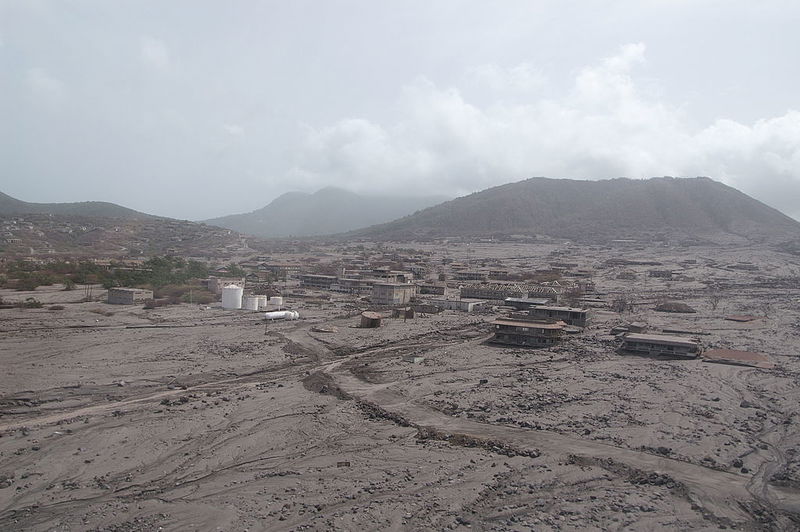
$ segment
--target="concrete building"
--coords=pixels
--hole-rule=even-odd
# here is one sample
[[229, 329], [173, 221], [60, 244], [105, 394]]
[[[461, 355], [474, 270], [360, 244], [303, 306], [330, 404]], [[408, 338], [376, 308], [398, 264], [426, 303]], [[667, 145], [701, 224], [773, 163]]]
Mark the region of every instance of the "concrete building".
[[258, 265], [258, 270], [270, 272], [279, 278], [288, 277], [297, 274], [301, 271], [301, 266], [297, 264], [283, 263], [263, 263]]
[[626, 352], [655, 356], [687, 358], [696, 358], [700, 352], [700, 346], [698, 342], [687, 338], [668, 335], [645, 334], [633, 333], [627, 333], [623, 338], [623, 343], [619, 350]]
[[330, 290], [332, 285], [337, 283], [338, 280], [336, 276], [330, 275], [308, 274], [302, 274], [300, 277], [300, 285], [305, 288]]
[[429, 283], [418, 283], [418, 293], [422, 294], [445, 295], [446, 287], [445, 283], [435, 283], [431, 282]]
[[225, 286], [234, 285], [244, 288], [246, 280], [242, 277], [218, 277], [212, 276], [204, 282], [207, 286], [208, 290], [218, 295], [222, 295], [222, 290]]
[[362, 295], [371, 293], [375, 280], [371, 279], [353, 278], [339, 278], [335, 284], [331, 285], [331, 290], [338, 292], [358, 294]]
[[509, 297], [504, 300], [504, 305], [513, 307], [518, 310], [527, 310], [533, 307], [545, 305], [551, 301], [547, 298], [529, 298], [525, 297], [521, 298]]
[[492, 342], [501, 344], [525, 347], [544, 347], [553, 345], [559, 342], [563, 334], [566, 324], [561, 322], [526, 321], [504, 318], [494, 320], [493, 325], [495, 332]]
[[579, 308], [552, 306], [536, 306], [529, 309], [530, 318], [537, 319], [560, 320], [570, 325], [584, 327], [588, 320], [588, 310]]
[[416, 293], [416, 286], [412, 284], [396, 283], [374, 283], [372, 290], [371, 301], [373, 305], [384, 306], [388, 306], [401, 305], [409, 303]]
[[458, 300], [438, 299], [429, 300], [429, 303], [438, 307], [444, 310], [453, 310], [465, 312], [472, 312], [483, 307], [487, 303], [483, 300], [477, 299], [462, 299]]
[[459, 281], [480, 281], [485, 282], [488, 278], [488, 272], [476, 271], [464, 270], [462, 271], [458, 271], [453, 274], [453, 279]]
[[111, 304], [130, 305], [142, 303], [149, 299], [153, 299], [153, 291], [149, 290], [132, 288], [110, 288], [108, 291], [108, 297], [107, 302]]
[[[414, 277], [413, 273], [408, 271], [397, 271], [384, 267], [381, 267], [366, 271], [360, 271], [358, 277], [366, 278], [370, 278], [384, 282], [391, 283], [408, 283], [412, 281]], [[349, 272], [343, 271], [343, 274]]]

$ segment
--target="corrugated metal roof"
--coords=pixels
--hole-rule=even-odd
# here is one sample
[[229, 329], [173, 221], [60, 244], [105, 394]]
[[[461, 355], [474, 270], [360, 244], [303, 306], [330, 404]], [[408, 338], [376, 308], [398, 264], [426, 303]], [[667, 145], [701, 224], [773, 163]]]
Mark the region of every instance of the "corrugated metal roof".
[[766, 356], [760, 353], [721, 348], [707, 350], [704, 354], [705, 358], [718, 359], [722, 359], [738, 361], [755, 362], [768, 362], [769, 360]]

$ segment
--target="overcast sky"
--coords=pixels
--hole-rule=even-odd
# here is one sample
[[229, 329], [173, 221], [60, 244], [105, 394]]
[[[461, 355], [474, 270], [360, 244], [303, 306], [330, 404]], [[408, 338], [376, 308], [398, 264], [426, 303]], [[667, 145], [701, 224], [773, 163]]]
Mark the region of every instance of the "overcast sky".
[[291, 190], [312, 191], [331, 184], [364, 193], [461, 194], [534, 176], [592, 178], [710, 175], [800, 219], [800, 4], [797, 0], [474, 1], [218, 1], [0, 0], [0, 191], [29, 202], [105, 200], [155, 214], [194, 220], [252, 210]]

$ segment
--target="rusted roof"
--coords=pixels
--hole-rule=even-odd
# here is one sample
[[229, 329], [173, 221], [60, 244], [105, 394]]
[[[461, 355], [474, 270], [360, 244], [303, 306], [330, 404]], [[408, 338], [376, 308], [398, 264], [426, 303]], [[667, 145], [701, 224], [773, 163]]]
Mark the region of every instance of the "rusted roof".
[[771, 368], [775, 365], [770, 361], [768, 357], [760, 353], [721, 348], [715, 348], [705, 352], [703, 356], [710, 361], [735, 364], [740, 364], [766, 368]]
[[725, 317], [725, 320], [731, 321], [742, 322], [748, 322], [757, 320], [758, 318], [757, 316], [747, 315], [733, 315]]

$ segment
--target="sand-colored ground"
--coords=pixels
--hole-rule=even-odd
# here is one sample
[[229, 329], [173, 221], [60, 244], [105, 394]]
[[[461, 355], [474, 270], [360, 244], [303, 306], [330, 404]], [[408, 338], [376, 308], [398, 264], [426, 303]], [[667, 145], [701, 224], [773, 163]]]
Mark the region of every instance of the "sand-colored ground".
[[[576, 249], [572, 247], [475, 244], [449, 249], [450, 256], [499, 258], [512, 267], [557, 257], [594, 268], [599, 300], [624, 293], [639, 304], [635, 312], [620, 314], [598, 305], [587, 328], [554, 348], [535, 350], [497, 347], [487, 343], [493, 313], [470, 315], [453, 312], [386, 321], [381, 329], [357, 329], [351, 301], [342, 296], [323, 306], [286, 298], [304, 319], [265, 324], [258, 315], [190, 305], [154, 309], [78, 302], [83, 294], [48, 288], [30, 294], [2, 291], [5, 300], [34, 296], [65, 309], [0, 309], [0, 528], [24, 530], [421, 530], [438, 529], [515, 530], [797, 529], [800, 524], [800, 344], [796, 256], [740, 249]], [[631, 320], [646, 321], [651, 330], [692, 330], [706, 346], [756, 350], [770, 356], [774, 369], [714, 364], [698, 360], [661, 360], [617, 354], [611, 327]], [[646, 277], [647, 266], [606, 266], [607, 259], [622, 256], [639, 260], [655, 258], [680, 274], [669, 280]], [[669, 314], [652, 311], [656, 299], [679, 299], [697, 309], [696, 314]], [[757, 313], [760, 319], [744, 324], [722, 319], [729, 313]], [[635, 281], [617, 279], [623, 269], [638, 272]], [[336, 327], [335, 332], [313, 332], [320, 325]], [[407, 362], [406, 355], [424, 356], [422, 363]], [[723, 295], [714, 310], [712, 293]]]

